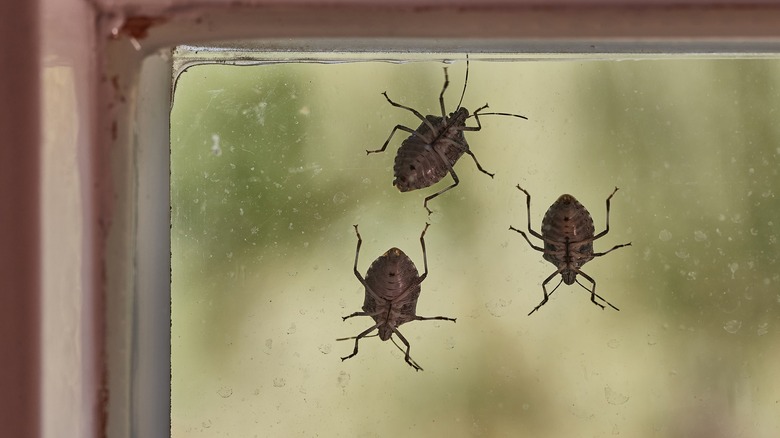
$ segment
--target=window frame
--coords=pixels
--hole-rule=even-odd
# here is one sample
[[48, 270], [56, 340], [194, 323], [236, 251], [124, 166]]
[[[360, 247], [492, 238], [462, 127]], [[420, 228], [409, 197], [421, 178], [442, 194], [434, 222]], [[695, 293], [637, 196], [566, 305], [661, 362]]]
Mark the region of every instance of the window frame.
[[[70, 365], [77, 389], [45, 386], [60, 370], [48, 370], [41, 361], [57, 360], [57, 351], [44, 341], [32, 341], [41, 354], [25, 353], [14, 364], [41, 374], [39, 379], [24, 380], [2, 398], [9, 402], [26, 393], [37, 394], [37, 409], [30, 404], [14, 408], [27, 415], [10, 415], [10, 430], [28, 431], [31, 435], [47, 434], [46, 425], [60, 424], [62, 418], [78, 418], [58, 434], [77, 436], [164, 436], [169, 433], [170, 373], [170, 342], [169, 233], [167, 175], [168, 116], [171, 103], [171, 47], [180, 44], [254, 40], [260, 50], [280, 51], [306, 47], [322, 50], [452, 51], [511, 50], [529, 53], [642, 53], [735, 54], [780, 53], [780, 5], [763, 0], [749, 2], [689, 0], [636, 1], [556, 0], [493, 0], [487, 4], [471, 1], [399, 0], [394, 2], [363, 0], [246, 0], [240, 3], [220, 0], [178, 0], [159, 4], [153, 0], [66, 0], [39, 0], [40, 13], [23, 16], [34, 23], [21, 44], [35, 54], [39, 36], [43, 43], [40, 54], [65, 56], [54, 61], [44, 59], [37, 67], [40, 73], [53, 62], [71, 66], [75, 71], [75, 108], [61, 108], [86, 118], [80, 126], [87, 131], [77, 139], [79, 185], [78, 207], [83, 219], [64, 225], [55, 232], [81, 234], [80, 259], [62, 258], [61, 263], [84, 276], [82, 284], [56, 291], [83, 304], [81, 311], [63, 312], [64, 325], [81, 329], [76, 345], [79, 357]], [[0, 278], [0, 290], [22, 287], [14, 296], [29, 293], [24, 309], [0, 308], [0, 318], [36, 340], [44, 330], [45, 305], [54, 291], [44, 290], [44, 261], [48, 254], [69, 254], [43, 240], [42, 213], [34, 207], [24, 206], [20, 218], [41, 220], [2, 222], [3, 233], [25, 230], [19, 243], [1, 249], [6, 259], [30, 244], [41, 253], [16, 262], [23, 268], [18, 275]], [[36, 134], [22, 140], [34, 153], [20, 155], [16, 161], [0, 160], [0, 173], [27, 168], [42, 169], [41, 141]], [[37, 188], [51, 195], [73, 196], [72, 188], [42, 184], [42, 176], [34, 171], [26, 177], [32, 184], [18, 189], [35, 205], [44, 199]], [[36, 125], [45, 115], [42, 108], [49, 104], [45, 96], [39, 109], [19, 116]], [[56, 13], [66, 7], [76, 8], [77, 19], [63, 24]], [[78, 391], [78, 401], [42, 407], [45, 397], [66, 400]], [[4, 358], [18, 354], [15, 344], [3, 338]], [[71, 44], [88, 46], [94, 51], [59, 46], [59, 38], [72, 38]], [[38, 91], [20, 87], [19, 96], [34, 99]], [[0, 199], [9, 205], [15, 198], [5, 190]], [[9, 67], [2, 67], [3, 78], [14, 78]], [[13, 110], [12, 104], [3, 102], [4, 109]], [[26, 81], [34, 85], [40, 75]]]

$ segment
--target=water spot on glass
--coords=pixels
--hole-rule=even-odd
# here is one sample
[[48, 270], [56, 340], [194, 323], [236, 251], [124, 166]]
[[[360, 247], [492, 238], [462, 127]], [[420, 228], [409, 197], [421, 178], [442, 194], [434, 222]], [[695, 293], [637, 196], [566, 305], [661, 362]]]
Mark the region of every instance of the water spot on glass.
[[499, 299], [498, 301], [494, 302], [485, 303], [485, 307], [492, 316], [496, 317], [500, 317], [506, 314], [508, 309], [512, 302], [512, 300]]
[[345, 389], [348, 384], [350, 379], [350, 375], [344, 371], [341, 371], [338, 376], [337, 381], [338, 386]]
[[750, 234], [753, 236], [757, 236], [758, 234], [758, 230], [755, 228], [751, 228], [750, 230]]
[[607, 345], [608, 347], [614, 349], [618, 348], [620, 344], [620, 341], [617, 339], [613, 339], [615, 338], [608, 340]]
[[731, 278], [734, 279], [736, 271], [739, 269], [739, 264], [735, 262], [728, 264], [729, 269], [731, 272]]
[[289, 223], [288, 228], [289, 230], [293, 230], [293, 227], [294, 229], [293, 223]]
[[211, 153], [215, 156], [221, 156], [222, 152], [220, 144], [220, 137], [217, 133], [212, 135], [212, 140]]
[[298, 111], [299, 113], [300, 114], [306, 116], [310, 115], [310, 109], [308, 106], [304, 106]]
[[265, 340], [265, 345], [266, 349], [271, 350], [272, 348], [273, 340], [269, 338]]
[[365, 177], [362, 179], [362, 183], [366, 185], [371, 184], [371, 179], [367, 177]]
[[689, 258], [690, 254], [684, 249], [678, 249], [675, 253], [676, 256], [682, 259], [686, 259]]
[[339, 204], [343, 204], [345, 203], [347, 199], [347, 195], [345, 193], [341, 192], [337, 192], [333, 197], [333, 203], [339, 205]]
[[319, 347], [319, 351], [323, 354], [328, 354], [330, 353], [332, 349], [331, 344], [321, 344]]
[[255, 235], [259, 232], [259, 228], [256, 226], [255, 226], [250, 229], [251, 234]]
[[233, 252], [228, 252], [227, 254], [226, 252], [226, 257], [229, 259], [231, 259], [233, 255]]
[[655, 336], [649, 333], [647, 335], [647, 345], [652, 346], [657, 344], [657, 341]]
[[273, 382], [273, 386], [279, 388], [281, 388], [285, 386], [286, 384], [286, 382], [284, 378], [274, 378]]
[[202, 424], [201, 424], [204, 429], [206, 429], [210, 428], [212, 424], [211, 420], [207, 420], [207, 421], [202, 422]]
[[767, 334], [769, 330], [768, 328], [769, 324], [768, 322], [765, 322], [758, 325], [757, 334], [758, 336], [762, 336]]
[[694, 240], [698, 242], [701, 242], [707, 240], [708, 238], [707, 234], [703, 231], [701, 230], [698, 230], [694, 231]]
[[686, 276], [687, 279], [692, 281], [697, 279], [697, 272], [695, 271], [689, 271]]
[[606, 399], [609, 404], [616, 405], [621, 405], [626, 403], [629, 399], [629, 397], [625, 395], [618, 392], [614, 391], [607, 385], [604, 390]]
[[287, 333], [288, 335], [296, 333], [297, 329], [295, 323], [292, 323], [288, 329], [287, 328]]
[[217, 392], [219, 396], [223, 398], [227, 398], [231, 396], [233, 392], [232, 388], [228, 387], [223, 387], [217, 390]]
[[260, 390], [261, 389], [257, 388], [253, 391], [253, 393], [255, 396], [260, 395]]
[[526, 403], [523, 403], [522, 405], [522, 409], [526, 411], [530, 409], [530, 404]]
[[723, 327], [728, 333], [735, 334], [740, 330], [742, 323], [741, 321], [737, 320], [730, 320], [725, 323]]
[[665, 229], [660, 231], [659, 235], [659, 239], [662, 241], [667, 242], [671, 240], [672, 238], [672, 233]]

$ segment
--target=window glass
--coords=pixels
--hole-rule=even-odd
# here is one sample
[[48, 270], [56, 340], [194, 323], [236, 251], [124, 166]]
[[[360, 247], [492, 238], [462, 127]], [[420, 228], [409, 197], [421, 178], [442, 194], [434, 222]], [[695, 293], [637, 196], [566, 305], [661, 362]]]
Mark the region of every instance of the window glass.
[[[485, 114], [480, 132], [464, 132], [471, 150], [491, 177], [479, 171], [468, 154], [453, 165], [460, 185], [430, 201], [431, 216], [423, 209], [424, 198], [452, 184], [450, 175], [431, 187], [402, 193], [393, 186], [393, 163], [400, 144], [410, 133], [398, 130], [383, 153], [365, 154], [381, 147], [396, 124], [415, 129], [422, 123], [412, 112], [391, 105], [382, 94], [425, 115], [441, 115], [439, 99], [447, 66], [450, 82], [443, 99], [448, 112], [455, 111], [463, 91], [466, 63], [463, 54], [409, 62], [331, 62], [306, 56], [308, 62], [191, 65], [177, 79], [171, 118], [172, 300], [172, 434], [176, 437], [221, 436], [736, 436], [771, 437], [780, 433], [778, 365], [780, 358], [780, 277], [778, 266], [780, 126], [780, 62], [774, 59], [661, 58], [515, 59], [472, 55], [462, 106], [471, 112], [488, 102], [490, 111], [520, 114], [528, 119]], [[430, 223], [425, 238], [429, 270], [416, 306], [418, 315], [455, 317], [458, 321], [412, 321], [399, 327], [421, 372], [407, 365], [399, 348], [376, 337], [360, 339], [358, 355], [346, 360], [356, 342], [335, 340], [356, 335], [375, 324], [369, 316], [341, 319], [363, 307], [365, 291], [353, 272], [357, 223], [363, 239], [358, 269], [363, 277], [374, 259], [397, 246], [423, 271], [420, 233]], [[539, 233], [544, 212], [563, 194], [573, 195], [591, 214], [597, 234], [605, 229], [607, 197], [619, 186], [610, 202], [609, 233], [592, 243], [596, 253], [630, 241], [632, 245], [590, 260], [580, 269], [597, 282], [596, 292], [615, 306], [601, 310], [579, 284], [561, 285], [539, 311], [527, 316], [543, 299], [542, 282], [557, 269], [509, 226], [527, 231], [526, 197], [517, 184], [531, 193], [530, 226]], [[556, 275], [547, 285], [549, 291], [562, 279]]]

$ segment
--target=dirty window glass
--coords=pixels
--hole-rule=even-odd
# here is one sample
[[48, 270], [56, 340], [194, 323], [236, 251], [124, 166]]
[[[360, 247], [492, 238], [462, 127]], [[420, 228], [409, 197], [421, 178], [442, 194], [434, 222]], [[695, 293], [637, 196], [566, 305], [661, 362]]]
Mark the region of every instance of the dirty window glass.
[[[447, 66], [450, 82], [444, 98], [448, 113], [458, 107], [466, 71], [464, 54], [418, 56], [413, 62], [348, 61], [190, 65], [177, 79], [171, 116], [172, 302], [172, 435], [176, 437], [239, 436], [734, 436], [773, 437], [779, 434], [780, 272], [778, 263], [780, 136], [780, 61], [775, 59], [687, 58], [512, 59], [472, 55], [463, 106], [471, 112], [488, 102], [490, 111], [520, 114], [529, 119], [483, 115], [481, 132], [464, 132], [470, 148], [491, 179], [465, 154], [453, 165], [460, 185], [430, 201], [431, 216], [423, 209], [424, 198], [453, 184], [451, 175], [430, 187], [402, 193], [393, 184], [394, 158], [408, 131], [396, 131], [384, 153], [365, 154], [380, 147], [397, 124], [416, 129], [422, 123], [412, 112], [391, 105], [382, 94], [425, 115], [441, 115], [438, 99]], [[375, 324], [369, 316], [343, 317], [361, 310], [366, 292], [353, 272], [357, 240], [354, 224], [363, 238], [358, 269], [364, 277], [371, 263], [391, 248], [399, 248], [424, 272], [420, 233], [430, 223], [425, 238], [429, 270], [417, 302], [417, 315], [457, 317], [457, 321], [413, 321], [399, 326], [419, 373], [406, 363], [399, 348], [374, 336], [360, 339], [358, 355], [342, 362], [354, 349], [354, 337]], [[632, 245], [592, 259], [580, 269], [597, 283], [596, 293], [618, 308], [600, 309], [579, 284], [561, 285], [539, 311], [527, 314], [543, 300], [542, 282], [557, 269], [509, 226], [527, 232], [526, 198], [518, 184], [531, 193], [531, 227], [540, 232], [545, 211], [563, 194], [573, 195], [590, 213], [597, 234], [606, 228], [606, 198], [619, 186], [610, 203], [609, 232], [592, 243], [596, 253], [630, 241]], [[562, 279], [558, 275], [547, 284], [549, 291]]]

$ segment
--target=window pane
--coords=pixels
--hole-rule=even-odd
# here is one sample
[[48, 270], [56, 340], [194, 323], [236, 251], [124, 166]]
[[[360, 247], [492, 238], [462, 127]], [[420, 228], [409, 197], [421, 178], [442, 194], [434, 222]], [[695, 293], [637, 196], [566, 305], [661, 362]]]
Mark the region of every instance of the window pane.
[[[776, 412], [780, 389], [775, 370], [780, 362], [780, 279], [777, 242], [780, 141], [780, 62], [774, 59], [541, 59], [525, 62], [494, 62], [472, 56], [463, 107], [525, 115], [530, 120], [492, 115], [480, 117], [482, 131], [464, 133], [473, 153], [492, 178], [480, 172], [467, 154], [454, 167], [461, 184], [429, 202], [430, 217], [422, 206], [424, 198], [452, 184], [450, 175], [432, 187], [401, 193], [392, 185], [394, 156], [409, 132], [397, 131], [385, 152], [367, 155], [366, 149], [378, 149], [398, 123], [416, 130], [421, 121], [409, 111], [391, 105], [382, 94], [425, 115], [440, 115], [439, 98], [447, 64], [450, 82], [444, 97], [448, 113], [457, 108], [467, 66], [459, 54], [456, 62], [300, 62], [234, 66], [217, 64], [192, 66], [178, 78], [172, 113], [172, 431], [174, 436], [606, 436], [777, 436], [780, 426]], [[398, 329], [411, 344], [411, 358], [425, 370], [415, 373], [397, 347], [376, 337], [361, 339], [358, 355], [342, 362], [353, 350], [354, 340], [340, 341], [375, 325], [371, 317], [340, 318], [362, 309], [365, 291], [352, 272], [357, 241], [353, 225], [358, 223], [363, 240], [358, 268], [361, 274], [387, 249], [398, 246], [423, 272], [423, 258], [419, 238], [426, 222], [432, 223], [425, 236], [429, 271], [416, 307], [418, 315], [455, 317], [458, 321], [412, 321]], [[633, 245], [590, 260], [581, 270], [597, 282], [597, 293], [621, 310], [598, 308], [578, 284], [561, 285], [539, 311], [526, 316], [544, 298], [541, 283], [557, 269], [508, 226], [526, 230], [526, 200], [517, 183], [531, 194], [531, 227], [540, 233], [543, 214], [564, 192], [575, 196], [591, 213], [597, 234], [606, 227], [605, 201], [612, 191], [609, 233], [594, 242], [596, 253], [630, 241]]]

